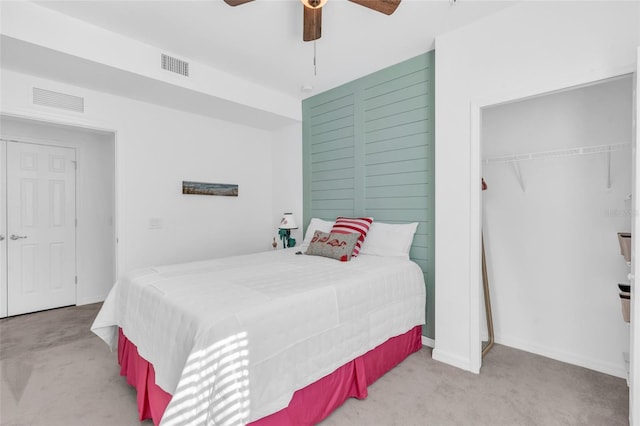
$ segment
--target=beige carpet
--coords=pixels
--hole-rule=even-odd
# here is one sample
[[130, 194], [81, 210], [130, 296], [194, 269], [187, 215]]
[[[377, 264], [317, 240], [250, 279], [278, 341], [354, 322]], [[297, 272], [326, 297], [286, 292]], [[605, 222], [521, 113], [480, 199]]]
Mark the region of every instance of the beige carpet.
[[[628, 389], [624, 380], [502, 346], [496, 345], [487, 355], [480, 375], [474, 375], [432, 360], [430, 348], [425, 348], [410, 357], [371, 386], [367, 400], [351, 399], [324, 421], [322, 426], [373, 425], [395, 425], [402, 426], [425, 425], [587, 425], [608, 426], [628, 424]], [[103, 342], [88, 330], [100, 304], [59, 309], [0, 320], [0, 425], [86, 426], [138, 425], [135, 392], [120, 375], [115, 353], [111, 353]]]

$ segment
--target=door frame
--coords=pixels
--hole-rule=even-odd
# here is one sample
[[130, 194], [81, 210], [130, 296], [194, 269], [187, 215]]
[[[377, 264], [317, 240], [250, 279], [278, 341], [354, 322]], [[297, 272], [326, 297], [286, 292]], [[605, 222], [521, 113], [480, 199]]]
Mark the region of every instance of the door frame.
[[[630, 306], [630, 345], [629, 358], [630, 364], [629, 379], [629, 420], [631, 425], [636, 424], [635, 420], [640, 416], [640, 392], [635, 387], [640, 384], [640, 341], [639, 330], [637, 325], [640, 320], [640, 293], [636, 287], [637, 282], [636, 275], [640, 269], [640, 238], [632, 238], [632, 255], [630, 279], [633, 290]], [[632, 198], [632, 235], [637, 235], [640, 230], [640, 217], [638, 213], [640, 204], [640, 175], [637, 170], [640, 163], [640, 151], [636, 145], [640, 139], [640, 97], [637, 90], [640, 86], [640, 46], [637, 51], [637, 65], [634, 75], [634, 90], [633, 105], [634, 111], [633, 122], [636, 130], [632, 134], [632, 171], [633, 175]]]
[[[0, 174], [0, 235], [4, 236], [4, 240], [0, 242], [0, 263], [3, 267], [0, 270], [0, 318], [5, 318], [8, 314], [8, 306], [7, 302], [8, 292], [8, 288], [7, 248], [8, 238], [6, 226], [7, 221], [6, 194], [6, 182], [7, 168], [2, 166]], [[7, 144], [4, 140], [0, 140], [0, 165], [5, 165], [6, 159], [6, 150]]]
[[[113, 168], [110, 172], [113, 182], [113, 227], [112, 244], [109, 249], [113, 256], [113, 277], [115, 281], [119, 275], [119, 256], [118, 243], [119, 223], [118, 214], [119, 210], [118, 195], [118, 136], [118, 131], [97, 124], [78, 121], [68, 120], [69, 117], [52, 118], [48, 115], [42, 117], [35, 115], [28, 115], [21, 113], [16, 113], [0, 111], [1, 118], [22, 120], [42, 125], [47, 125], [66, 128], [71, 130], [76, 129], [80, 131], [108, 134], [111, 138], [110, 144], [113, 151]], [[19, 136], [4, 132], [0, 137], [7, 140], [44, 145], [67, 147], [72, 147], [76, 149], [77, 160], [83, 150], [82, 146], [61, 145], [59, 141], [30, 137]], [[0, 276], [0, 318], [7, 317], [8, 308], [8, 286], [5, 267]], [[0, 208], [6, 213], [6, 175], [0, 179]], [[108, 291], [98, 300], [78, 300], [76, 288], [76, 303], [85, 304], [103, 301]], [[5, 150], [1, 153], [0, 161], [6, 161], [6, 142], [1, 142], [0, 149]], [[5, 214], [0, 225], [2, 235], [6, 235], [6, 214]], [[3, 255], [6, 262], [6, 244], [0, 243], [0, 255]], [[82, 194], [76, 191], [76, 207], [82, 201]], [[82, 179], [81, 175], [76, 175], [76, 189]], [[2, 167], [3, 173], [6, 174], [6, 168]], [[76, 242], [79, 235], [76, 230]], [[76, 261], [76, 270], [80, 264]], [[78, 216], [78, 221], [82, 218]]]
[[[637, 87], [640, 83], [638, 72], [640, 68], [640, 48], [639, 46], [637, 65], [616, 72], [606, 73], [581, 82], [577, 81], [571, 86], [552, 88], [546, 91], [535, 93], [522, 93], [518, 96], [510, 95], [491, 96], [470, 102], [470, 129], [469, 194], [470, 206], [469, 229], [470, 254], [469, 263], [469, 316], [471, 325], [469, 331], [469, 341], [470, 355], [469, 362], [470, 370], [479, 374], [482, 364], [482, 356], [483, 306], [481, 252], [483, 215], [482, 210], [482, 191], [480, 183], [482, 176], [482, 112], [484, 108], [573, 89], [628, 75], [632, 75]], [[640, 383], [640, 365], [633, 366], [640, 361], [640, 336], [635, 337], [639, 330], [633, 326], [640, 318], [640, 312], [634, 306], [640, 306], [640, 292], [632, 290], [630, 336], [629, 355], [630, 359], [629, 386], [629, 414], [630, 424], [633, 424], [633, 412], [640, 413], [640, 391], [633, 392], [635, 385]], [[640, 136], [640, 130], [637, 124], [640, 119], [640, 106], [638, 97], [634, 95], [633, 106], [635, 113], [635, 132], [632, 132], [632, 205], [633, 212], [632, 233], [640, 229], [640, 217], [636, 205], [640, 206], [640, 174], [636, 174], [636, 168], [640, 163], [640, 152], [636, 147], [637, 140]], [[632, 255], [630, 281], [634, 279], [634, 270], [640, 271], [640, 256], [635, 255], [640, 252], [640, 238], [632, 238]]]

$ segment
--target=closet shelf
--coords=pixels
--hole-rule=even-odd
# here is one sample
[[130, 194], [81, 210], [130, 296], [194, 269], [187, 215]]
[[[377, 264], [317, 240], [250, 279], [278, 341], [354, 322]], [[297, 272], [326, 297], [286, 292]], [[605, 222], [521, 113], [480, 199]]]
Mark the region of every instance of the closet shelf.
[[608, 165], [606, 183], [607, 190], [611, 190], [611, 152], [618, 151], [631, 148], [631, 143], [619, 143], [604, 145], [579, 147], [556, 150], [496, 157], [488, 158], [483, 160], [483, 164], [509, 163], [511, 164], [519, 184], [524, 193], [525, 189], [524, 181], [520, 167], [520, 161], [547, 159], [568, 157], [603, 153], [607, 153]]
[[545, 159], [567, 157], [603, 153], [609, 153], [614, 151], [618, 151], [631, 148], [631, 143], [620, 143], [614, 144], [592, 146], [588, 146], [556, 150], [512, 155], [487, 158], [483, 160], [483, 164], [504, 163], [516, 163], [521, 161]]

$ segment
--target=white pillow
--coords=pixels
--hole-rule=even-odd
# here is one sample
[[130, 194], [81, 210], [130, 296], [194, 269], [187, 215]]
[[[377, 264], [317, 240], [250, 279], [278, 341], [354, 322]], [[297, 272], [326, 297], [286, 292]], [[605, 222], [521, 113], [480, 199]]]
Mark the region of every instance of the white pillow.
[[311, 240], [313, 239], [314, 233], [316, 230], [327, 233], [330, 233], [335, 221], [327, 221], [322, 219], [316, 218], [312, 218], [306, 231], [304, 239], [299, 249], [299, 250], [304, 252], [309, 246]]
[[391, 224], [373, 221], [360, 252], [363, 254], [390, 257], [400, 257], [409, 258], [409, 253], [418, 224], [418, 222], [403, 224]]

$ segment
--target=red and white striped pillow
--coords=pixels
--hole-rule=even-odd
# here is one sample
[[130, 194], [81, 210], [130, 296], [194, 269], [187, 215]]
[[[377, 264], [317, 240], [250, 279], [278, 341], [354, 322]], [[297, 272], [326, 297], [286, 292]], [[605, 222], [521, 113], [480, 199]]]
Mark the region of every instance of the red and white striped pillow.
[[352, 256], [357, 256], [373, 221], [373, 217], [352, 218], [342, 217], [338, 217], [330, 232], [335, 233], [347, 234], [350, 233], [360, 233], [360, 236], [354, 248]]

